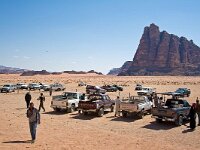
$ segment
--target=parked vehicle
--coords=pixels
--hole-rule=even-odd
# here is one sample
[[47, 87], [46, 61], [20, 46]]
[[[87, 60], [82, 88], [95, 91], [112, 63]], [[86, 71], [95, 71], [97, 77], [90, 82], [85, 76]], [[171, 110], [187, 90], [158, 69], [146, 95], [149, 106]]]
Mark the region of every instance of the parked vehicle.
[[175, 123], [176, 125], [181, 126], [183, 123], [183, 121], [188, 119], [188, 115], [191, 107], [187, 101], [182, 99], [177, 99], [171, 98], [173, 99], [167, 99], [167, 100], [164, 106], [156, 107], [152, 108], [152, 117], [156, 119], [157, 122], [168, 121], [176, 122]]
[[36, 83], [31, 83], [28, 85], [28, 89], [31, 90], [40, 90], [41, 89], [41, 85], [40, 85]]
[[142, 90], [142, 85], [140, 84], [136, 84], [135, 90], [138, 91], [138, 90]]
[[7, 93], [11, 92], [15, 92], [15, 86], [12, 84], [5, 84], [1, 89], [1, 93], [6, 92]]
[[85, 115], [89, 113], [89, 112], [93, 112], [97, 114], [97, 116], [102, 117], [104, 115], [104, 111], [109, 111], [113, 112], [115, 102], [113, 101], [115, 100], [111, 100], [109, 96], [105, 94], [90, 94], [88, 97], [88, 99], [83, 101], [80, 101], [78, 107], [79, 112], [81, 112]]
[[120, 91], [123, 91], [123, 87], [121, 86], [119, 86], [115, 84], [112, 86], [115, 87]]
[[21, 87], [21, 89], [28, 89], [28, 85], [26, 84], [22, 84]]
[[105, 85], [100, 88], [107, 90], [105, 91], [107, 92], [116, 92], [118, 89], [116, 87], [109, 85]]
[[190, 89], [186, 88], [179, 88], [173, 93], [176, 95], [180, 95], [181, 97], [185, 97], [185, 96], [189, 97], [191, 93]]
[[96, 93], [100, 93], [105, 94], [106, 92], [106, 90], [101, 88], [98, 86], [87, 85], [86, 88], [86, 93], [89, 94]]
[[122, 115], [123, 117], [127, 117], [127, 115], [133, 115], [137, 116], [142, 119], [145, 114], [150, 113], [151, 113], [151, 111], [153, 104], [148, 98], [147, 96], [131, 96], [128, 100], [121, 102], [120, 107], [120, 111], [121, 109]]
[[86, 83], [85, 83], [81, 81], [78, 83], [78, 86], [86, 86]]
[[54, 84], [49, 85], [51, 86], [47, 86], [42, 89], [45, 91], [49, 91], [49, 90], [51, 87], [53, 91], [64, 91], [66, 89], [62, 84], [56, 83]]
[[50, 87], [51, 86], [43, 83], [40, 83], [41, 89], [43, 89], [45, 92], [47, 88], [48, 90]]
[[83, 96], [83, 94], [79, 92], [65, 92], [61, 95], [54, 96], [52, 97], [51, 106], [55, 111], [66, 110], [70, 112], [71, 112], [75, 111], [78, 107], [78, 105], [79, 101], [84, 99]]
[[137, 91], [137, 94], [140, 95], [149, 96], [153, 95], [156, 91], [156, 89], [155, 88], [147, 87], [143, 87], [141, 90]]

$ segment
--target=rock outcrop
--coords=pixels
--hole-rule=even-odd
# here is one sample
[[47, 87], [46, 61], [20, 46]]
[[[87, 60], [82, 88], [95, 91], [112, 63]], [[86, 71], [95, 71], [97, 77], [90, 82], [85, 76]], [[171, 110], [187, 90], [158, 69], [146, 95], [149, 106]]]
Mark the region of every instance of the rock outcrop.
[[21, 74], [20, 76], [28, 76], [41, 75], [50, 75], [50, 73], [45, 70], [41, 70], [43, 71], [27, 71]]
[[152, 23], [149, 27], [144, 27], [144, 32], [141, 39], [138, 47], [132, 62], [129, 62], [128, 69], [122, 70], [121, 68], [119, 75], [200, 75], [200, 48], [194, 44], [192, 40], [188, 40], [184, 37], [179, 37], [175, 35], [170, 34], [165, 31], [160, 32], [159, 27]]

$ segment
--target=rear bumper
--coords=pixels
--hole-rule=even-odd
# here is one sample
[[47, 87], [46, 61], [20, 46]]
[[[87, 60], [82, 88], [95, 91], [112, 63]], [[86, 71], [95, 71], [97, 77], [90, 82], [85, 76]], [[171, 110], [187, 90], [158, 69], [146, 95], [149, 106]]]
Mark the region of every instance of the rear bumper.
[[56, 109], [56, 108], [63, 109], [68, 109], [70, 107], [66, 106], [60, 106], [56, 105], [52, 105], [49, 107]]
[[97, 109], [86, 109], [78, 108], [79, 111], [88, 112], [97, 112]]
[[165, 117], [161, 116], [152, 116], [152, 118], [159, 119], [161, 119], [163, 121], [168, 121], [175, 122], [176, 119], [174, 118]]

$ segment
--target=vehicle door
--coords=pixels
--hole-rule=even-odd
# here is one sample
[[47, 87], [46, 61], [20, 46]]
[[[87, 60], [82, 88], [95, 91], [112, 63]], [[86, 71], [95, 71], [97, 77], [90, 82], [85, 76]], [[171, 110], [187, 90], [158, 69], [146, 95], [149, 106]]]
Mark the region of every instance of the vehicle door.
[[152, 105], [151, 107], [151, 101], [147, 98], [145, 98], [145, 103], [144, 104], [145, 110], [147, 110], [151, 109]]
[[108, 95], [104, 95], [104, 107], [106, 108], [110, 108], [112, 104], [112, 102], [109, 96]]

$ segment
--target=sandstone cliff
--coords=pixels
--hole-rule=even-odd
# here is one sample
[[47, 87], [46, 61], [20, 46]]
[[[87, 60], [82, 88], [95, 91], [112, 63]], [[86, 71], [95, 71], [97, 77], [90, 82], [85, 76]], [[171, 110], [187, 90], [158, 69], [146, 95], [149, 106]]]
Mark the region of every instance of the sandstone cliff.
[[128, 69], [120, 70], [120, 73], [117, 75], [200, 75], [200, 48], [194, 44], [192, 40], [188, 40], [184, 37], [179, 37], [175, 35], [170, 34], [165, 31], [160, 32], [159, 27], [152, 23], [149, 27], [144, 27], [144, 32], [141, 39], [133, 60], [129, 65]]

